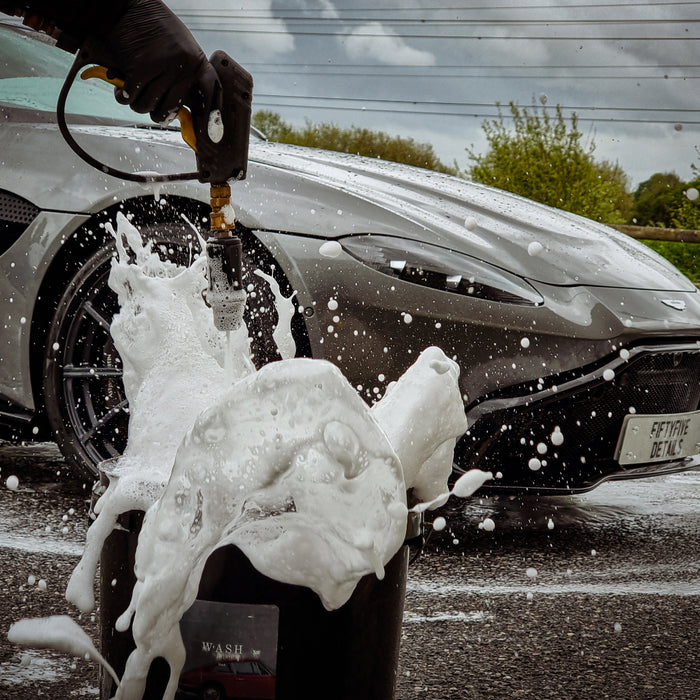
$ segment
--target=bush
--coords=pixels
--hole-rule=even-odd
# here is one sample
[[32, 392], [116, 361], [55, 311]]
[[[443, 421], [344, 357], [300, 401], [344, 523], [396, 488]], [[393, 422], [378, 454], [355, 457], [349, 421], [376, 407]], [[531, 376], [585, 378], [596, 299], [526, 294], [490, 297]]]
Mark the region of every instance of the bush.
[[692, 281], [695, 285], [700, 286], [700, 243], [688, 243], [644, 240], [643, 242], [667, 259]]
[[266, 111], [259, 111], [254, 114], [252, 123], [271, 140], [280, 142], [361, 155], [411, 165], [449, 174], [456, 174], [456, 169], [444, 165], [435, 155], [432, 145], [417, 142], [412, 139], [390, 135], [384, 132], [357, 127], [343, 128], [327, 123], [313, 123], [308, 120], [303, 128], [296, 128], [284, 122], [277, 113]]
[[685, 183], [674, 173], [656, 173], [647, 180], [639, 185], [634, 195], [634, 200], [632, 208], [632, 223], [642, 226], [662, 227], [700, 230], [700, 202], [689, 199], [687, 193], [690, 188], [700, 189], [700, 179]]
[[484, 156], [466, 149], [474, 164], [469, 170], [469, 175], [476, 181], [519, 194], [539, 202], [609, 224], [620, 224], [626, 222], [629, 216], [630, 196], [627, 191], [627, 177], [618, 165], [605, 162], [597, 162], [593, 159], [594, 143], [584, 146], [575, 113], [571, 118], [571, 126], [567, 125], [558, 104], [553, 115], [546, 109], [533, 112], [510, 103], [510, 111], [513, 123], [512, 129], [506, 126], [505, 117], [500, 110], [497, 119], [484, 122], [483, 128], [490, 148]]
[[688, 190], [700, 190], [700, 178], [694, 181], [686, 184], [683, 188], [683, 194], [679, 203], [673, 213], [672, 223], [675, 228], [696, 230], [700, 230], [700, 199], [691, 200], [687, 195]]

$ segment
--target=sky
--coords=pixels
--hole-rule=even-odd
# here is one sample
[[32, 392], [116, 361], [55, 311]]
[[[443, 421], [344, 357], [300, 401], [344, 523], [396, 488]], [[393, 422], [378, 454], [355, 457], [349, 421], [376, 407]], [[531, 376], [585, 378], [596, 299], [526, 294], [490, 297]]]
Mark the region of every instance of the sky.
[[255, 83], [253, 110], [272, 110], [297, 127], [307, 120], [374, 129], [432, 144], [438, 157], [446, 164], [469, 168], [468, 148], [479, 154], [488, 150], [482, 122], [497, 115], [497, 102], [506, 107], [512, 101], [524, 108], [553, 110], [559, 104], [567, 117], [576, 112], [585, 145], [595, 144], [594, 158], [619, 164], [628, 176], [631, 189], [657, 172], [674, 172], [686, 181], [693, 177], [691, 163], [700, 166], [700, 1], [566, 0], [227, 0], [165, 0], [191, 30], [207, 54], [221, 48], [252, 73]]

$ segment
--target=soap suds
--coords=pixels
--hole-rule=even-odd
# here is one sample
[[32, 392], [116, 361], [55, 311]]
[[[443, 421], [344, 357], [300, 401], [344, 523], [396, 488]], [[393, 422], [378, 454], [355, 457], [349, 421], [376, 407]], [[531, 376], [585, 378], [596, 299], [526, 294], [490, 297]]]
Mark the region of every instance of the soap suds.
[[112, 322], [112, 335], [123, 362], [123, 384], [130, 408], [129, 439], [123, 455], [101, 466], [111, 482], [95, 508], [97, 518], [87, 533], [85, 552], [69, 583], [66, 598], [84, 612], [94, 608], [93, 582], [103, 543], [116, 524], [119, 515], [130, 510], [147, 510], [163, 491], [169, 477], [179, 443], [198, 415], [239, 378], [255, 371], [248, 350], [247, 331], [244, 327], [232, 333], [228, 344], [225, 334], [217, 331], [201, 297], [205, 285], [206, 258], [201, 256], [187, 269], [162, 260], [142, 239], [139, 233], [121, 213], [117, 218], [117, 231], [113, 232], [117, 241], [118, 257], [113, 260], [109, 283], [118, 296], [121, 311]]
[[278, 321], [272, 336], [282, 359], [290, 359], [296, 356], [296, 343], [291, 331], [291, 324], [296, 308], [292, 300], [294, 293], [287, 297], [282, 294], [279, 284], [272, 275], [268, 274], [258, 269], [254, 273], [265, 280], [270, 288], [274, 295], [274, 301], [278, 316]]
[[8, 634], [8, 641], [23, 646], [38, 648], [52, 649], [78, 657], [90, 657], [101, 663], [118, 685], [120, 681], [113, 669], [96, 649], [92, 641], [79, 625], [66, 615], [45, 618], [31, 619], [23, 619], [11, 625]]
[[330, 258], [335, 258], [339, 256], [342, 252], [342, 248], [340, 244], [336, 241], [326, 241], [319, 247], [319, 252], [322, 256]]
[[[402, 545], [406, 530], [408, 489], [429, 508], [445, 502], [455, 443], [467, 427], [458, 383], [458, 366], [437, 348], [428, 348], [399, 380], [391, 383], [385, 397], [370, 409], [334, 365], [323, 360], [291, 359], [294, 351], [290, 325], [293, 306], [270, 275], [256, 271], [270, 286], [277, 304], [279, 320], [274, 336], [283, 359], [256, 371], [251, 361], [246, 327], [227, 335], [216, 330], [201, 293], [206, 285], [204, 255], [186, 269], [161, 260], [122, 214], [117, 219], [118, 257], [113, 260], [110, 285], [118, 294], [121, 308], [112, 325], [113, 338], [123, 360], [125, 392], [130, 404], [129, 440], [123, 455], [102, 465], [110, 484], [96, 506], [97, 519], [89, 529], [84, 554], [69, 583], [66, 597], [84, 612], [94, 608], [93, 584], [102, 546], [123, 511], [146, 510], [136, 554], [136, 582], [129, 607], [116, 623], [119, 630], [131, 626], [137, 649], [129, 657], [117, 698], [141, 698], [151, 660], [162, 655], [172, 667], [165, 699], [174, 697], [185, 655], [178, 622], [194, 600], [206, 560], [215, 549], [230, 543], [238, 545], [260, 572], [279, 581], [306, 586], [316, 592], [328, 610], [342, 606], [350, 597], [358, 581], [367, 574], [384, 575], [384, 566]], [[470, 472], [456, 483], [453, 493], [471, 494], [490, 474]]]
[[324, 361], [296, 359], [267, 365], [257, 373], [237, 383], [230, 393], [202, 414], [180, 446], [168, 487], [144, 520], [136, 556], [137, 581], [129, 609], [119, 621], [118, 628], [126, 629], [133, 613], [133, 633], [137, 648], [129, 658], [123, 680], [123, 697], [140, 697], [151, 660], [162, 655], [174, 670], [166, 697], [173, 697], [184, 656], [178, 621], [196, 598], [199, 581], [208, 556], [224, 544], [237, 544], [259, 571], [276, 580], [305, 586], [317, 592], [327, 609], [335, 609], [347, 601], [360, 577], [372, 572], [383, 578], [383, 567], [403, 543], [407, 523], [390, 517], [388, 505], [405, 501], [405, 489], [398, 458], [367, 407], [335, 367]]

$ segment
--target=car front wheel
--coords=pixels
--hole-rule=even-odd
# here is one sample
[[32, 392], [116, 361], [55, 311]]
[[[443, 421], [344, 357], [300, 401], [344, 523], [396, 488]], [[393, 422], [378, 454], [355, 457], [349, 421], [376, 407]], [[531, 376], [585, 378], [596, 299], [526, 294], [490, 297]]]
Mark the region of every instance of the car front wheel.
[[[74, 473], [82, 478], [95, 479], [98, 475], [98, 463], [122, 453], [127, 442], [129, 410], [122, 382], [122, 361], [110, 335], [110, 324], [118, 308], [117, 297], [107, 284], [114, 250], [114, 244], [107, 244], [92, 253], [69, 281], [52, 317], [43, 353], [42, 375], [45, 410], [51, 433]], [[260, 260], [262, 253], [259, 244], [250, 242], [244, 250], [245, 282], [249, 280], [256, 286], [256, 309], [246, 308], [246, 320], [252, 341], [252, 350], [257, 365], [276, 359], [271, 334], [276, 318], [269, 318], [275, 305], [270, 291], [251, 272], [256, 267], [269, 264], [270, 260]], [[142, 237], [155, 242], [154, 249], [167, 258], [184, 265], [191, 259], [192, 231], [188, 226], [176, 224], [139, 226]], [[266, 308], [266, 314], [259, 314], [258, 308]]]

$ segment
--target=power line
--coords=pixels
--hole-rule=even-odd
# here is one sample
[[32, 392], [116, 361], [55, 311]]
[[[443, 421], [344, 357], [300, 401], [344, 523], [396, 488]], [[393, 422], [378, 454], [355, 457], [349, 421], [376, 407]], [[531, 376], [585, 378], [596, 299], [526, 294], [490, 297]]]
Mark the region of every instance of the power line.
[[[475, 6], [468, 7], [460, 6], [432, 7], [428, 8], [414, 7], [357, 7], [349, 8], [335, 7], [332, 11], [336, 16], [345, 13], [352, 13], [389, 12], [393, 14], [397, 12], [446, 12], [520, 10], [546, 10], [550, 12], [554, 11], [574, 9], [621, 8], [635, 8], [654, 9], [662, 7], [696, 6], [700, 4], [697, 0], [663, 2], [655, 1], [652, 6], [648, 1], [642, 2], [574, 3], [562, 5], [540, 4], [516, 4]], [[178, 16], [195, 15], [205, 12], [214, 13], [227, 12], [222, 9], [216, 9], [200, 10], [199, 8], [187, 9], [178, 10]], [[315, 15], [322, 12], [330, 12], [321, 8], [289, 8], [284, 10], [285, 13], [309, 13]], [[256, 7], [249, 10], [241, 7], [241, 12], [249, 12], [258, 11]], [[271, 15], [260, 15], [267, 17]]]
[[[328, 71], [304, 69], [304, 75], [324, 77], [334, 79], [346, 77], [375, 78], [414, 79], [434, 80], [438, 79], [478, 79], [485, 78], [503, 80], [570, 80], [574, 78], [578, 80], [622, 80], [629, 81], [666, 80], [693, 80], [700, 79], [700, 75], [632, 75], [570, 74], [560, 74], [556, 75], [551, 73], [535, 74], [531, 73], [509, 74], [465, 72], [446, 74], [440, 74], [433, 71], [428, 72], [386, 71], [377, 70], [373, 72], [344, 70], [338, 71]], [[255, 69], [255, 74], [265, 74], [298, 75], [298, 70], [292, 67], [284, 66], [259, 68]]]
[[[597, 25], [626, 25], [693, 24], [700, 23], [700, 19], [692, 18], [635, 18], [567, 19], [505, 19], [491, 18], [487, 19], [459, 18], [405, 19], [388, 17], [381, 20], [382, 25], [419, 26], [425, 27], [451, 25], [508, 26]], [[301, 23], [310, 27], [327, 25], [331, 23], [353, 24], [364, 25], [368, 23], [367, 18], [354, 18], [316, 17], [312, 18], [277, 16], [272, 17], [239, 15], [236, 12], [224, 12], [211, 15], [218, 21], [237, 21], [247, 23], [268, 23], [272, 20]], [[210, 19], [207, 12], [200, 12], [194, 17], [204, 19]], [[373, 19], [375, 23], [380, 20]]]
[[[470, 118], [479, 118], [484, 119], [497, 117], [498, 113], [478, 113], [469, 111], [457, 112], [447, 112], [440, 110], [398, 110], [389, 108], [371, 107], [346, 107], [329, 105], [310, 107], [308, 103], [298, 104], [283, 104], [272, 101], [263, 100], [255, 103], [255, 107], [266, 107], [280, 109], [302, 109], [308, 113], [311, 109], [321, 109], [325, 111], [340, 111], [370, 113], [378, 113], [415, 116], [432, 116]], [[644, 119], [605, 117], [578, 117], [578, 122], [589, 123], [617, 123], [659, 125], [676, 125], [689, 126], [700, 125], [700, 120]], [[504, 113], [503, 118], [511, 119], [511, 115]]]
[[[627, 41], [681, 42], [697, 41], [699, 37], [604, 36], [562, 36], [540, 35], [487, 35], [449, 34], [411, 34], [403, 33], [399, 36], [404, 39], [474, 40], [483, 41], [499, 40], [516, 41]], [[363, 38], [377, 38], [381, 39], [392, 38], [385, 33], [375, 32], [363, 32], [358, 35], [348, 31], [326, 32], [315, 31], [239, 28], [229, 28], [219, 23], [214, 26], [200, 26], [190, 23], [189, 28], [194, 31], [211, 32], [219, 32], [235, 34], [282, 36], [341, 37], [359, 36]]]
[[[382, 64], [381, 67], [385, 69], [403, 69], [407, 67], [419, 67], [427, 70], [442, 69], [542, 69], [575, 69], [579, 68], [586, 69], [670, 69], [699, 68], [700, 64], [550, 64], [530, 64], [526, 65], [520, 64], [496, 64], [492, 65], [472, 64], [449, 64], [429, 66], [418, 64], [401, 63], [403, 64], [395, 66]], [[310, 67], [353, 68], [357, 69], [364, 68], [375, 68], [379, 65], [375, 63], [369, 64], [326, 62], [293, 62], [276, 63], [264, 61], [258, 62], [247, 62], [246, 66], [306, 68]]]
[[[355, 77], [372, 78], [376, 77], [432, 79], [469, 78], [522, 79], [574, 79], [669, 80], [698, 79], [700, 75], [676, 74], [659, 71], [700, 70], [700, 64], [631, 64], [627, 65], [613, 64], [570, 64], [534, 65], [512, 64], [493, 65], [471, 64], [424, 65], [418, 64], [403, 64], [399, 65], [340, 63], [328, 62], [246, 62], [246, 68], [257, 74], [303, 74], [330, 78]], [[628, 70], [643, 71], [654, 71], [654, 75], [621, 73]], [[557, 76], [553, 71], [565, 71]], [[599, 71], [587, 74], [579, 71]], [[544, 71], [537, 75], [531, 71]]]
[[[337, 102], [383, 103], [397, 105], [417, 106], [422, 105], [450, 107], [466, 107], [489, 108], [498, 107], [493, 103], [428, 100], [419, 100], [388, 98], [374, 98], [329, 96], [295, 95], [268, 93], [259, 93], [256, 97], [263, 98], [301, 100], [309, 100]], [[697, 114], [698, 110], [694, 108], [646, 107], [634, 106], [614, 106], [610, 107], [577, 105], [559, 105], [560, 109], [575, 111], [607, 111], [630, 112], [664, 112]]]

